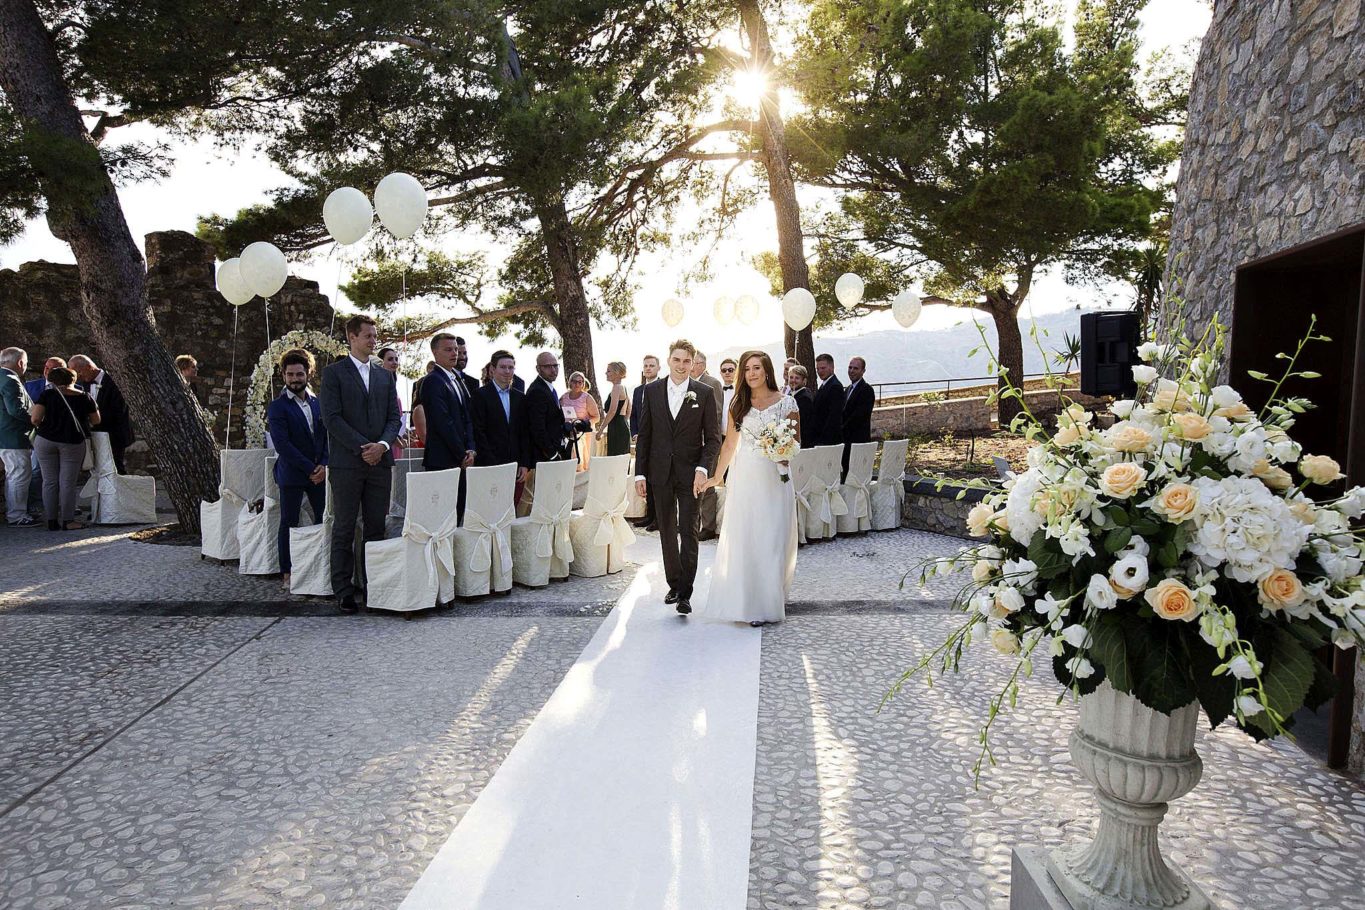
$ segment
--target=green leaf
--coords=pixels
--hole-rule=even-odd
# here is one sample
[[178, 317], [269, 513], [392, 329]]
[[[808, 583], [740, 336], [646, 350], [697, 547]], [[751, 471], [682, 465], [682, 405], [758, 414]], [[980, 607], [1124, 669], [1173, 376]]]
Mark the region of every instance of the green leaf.
[[1161, 544], [1156, 553], [1158, 563], [1163, 567], [1169, 569], [1175, 568], [1179, 565], [1180, 555], [1180, 549], [1173, 538]]
[[1127, 526], [1130, 522], [1129, 515], [1126, 509], [1120, 505], [1114, 505], [1106, 509], [1105, 513], [1115, 525], [1122, 527]]
[[1144, 624], [1149, 634], [1135, 649], [1135, 682], [1133, 693], [1142, 703], [1155, 710], [1168, 714], [1195, 699], [1196, 694], [1190, 670], [1189, 656], [1180, 638], [1181, 630], [1177, 621], [1162, 621]]
[[1161, 529], [1161, 525], [1153, 519], [1147, 518], [1138, 518], [1131, 526], [1134, 534], [1144, 537], [1150, 537], [1159, 533]]
[[1133, 529], [1129, 527], [1118, 527], [1107, 533], [1104, 540], [1104, 549], [1111, 554], [1115, 554], [1127, 546], [1133, 536]]
[[1133, 686], [1132, 671], [1128, 646], [1125, 633], [1124, 622], [1116, 610], [1101, 612], [1091, 627], [1092, 641], [1089, 651], [1090, 659], [1103, 669], [1112, 686], [1119, 691], [1131, 693]]
[[1332, 699], [1336, 695], [1339, 688], [1339, 684], [1331, 668], [1327, 662], [1313, 655], [1314, 678], [1304, 699], [1304, 706], [1311, 710], [1315, 710]]
[[[1288, 718], [1303, 705], [1314, 679], [1314, 661], [1312, 655], [1294, 635], [1282, 627], [1277, 627], [1268, 635], [1258, 636], [1256, 657], [1264, 664], [1261, 679], [1269, 705], [1283, 718]], [[1268, 655], [1262, 651], [1267, 641], [1272, 649]]]
[[1059, 546], [1049, 540], [1043, 532], [1038, 531], [1031, 540], [1028, 549], [1028, 555], [1030, 560], [1035, 563], [1040, 578], [1047, 579], [1055, 577], [1069, 570], [1071, 564], [1068, 556], [1060, 550]]
[[1213, 671], [1220, 663], [1217, 651], [1196, 635], [1192, 635], [1187, 638], [1187, 651], [1189, 655], [1194, 685], [1202, 708], [1209, 720], [1211, 729], [1216, 727], [1231, 715], [1237, 688], [1236, 679], [1231, 674], [1213, 675]]

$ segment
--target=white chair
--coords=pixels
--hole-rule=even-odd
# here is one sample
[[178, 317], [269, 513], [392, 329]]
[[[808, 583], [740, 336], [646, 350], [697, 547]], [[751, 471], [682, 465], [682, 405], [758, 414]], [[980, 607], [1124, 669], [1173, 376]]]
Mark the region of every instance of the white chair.
[[511, 590], [513, 582], [513, 561], [510, 529], [514, 520], [514, 492], [518, 467], [514, 462], [501, 465], [470, 468], [466, 470], [466, 501], [463, 520], [451, 537], [453, 582], [453, 594], [460, 597], [473, 597]]
[[574, 554], [569, 532], [576, 467], [574, 462], [558, 461], [537, 463], [534, 475], [538, 495], [534, 498], [529, 516], [516, 518], [511, 525], [511, 539], [514, 582], [531, 587], [543, 587], [552, 579], [563, 579], [569, 576]]
[[814, 448], [803, 448], [796, 453], [789, 465], [790, 482], [794, 488], [797, 507], [797, 526], [799, 543], [804, 544], [808, 542], [807, 529], [810, 523], [812, 510], [816, 508], [820, 499], [817, 494], [824, 489], [816, 471], [816, 464], [820, 456]]
[[201, 502], [201, 554], [205, 557], [226, 561], [238, 559], [240, 552], [238, 533], [239, 518], [247, 503], [262, 499], [264, 495], [264, 465], [269, 452], [266, 448], [254, 449], [226, 450], [220, 451], [220, 476], [219, 499], [214, 502]]
[[153, 524], [157, 522], [155, 478], [147, 476], [118, 474], [108, 434], [99, 432], [88, 434], [94, 467], [80, 494], [80, 499], [92, 499], [90, 523], [110, 525], [121, 524]]
[[627, 483], [628, 504], [625, 517], [632, 520], [643, 518], [647, 513], [647, 502], [645, 497], [640, 495], [632, 478], [638, 473], [638, 469], [635, 465], [632, 457], [629, 475], [631, 482]]
[[813, 450], [816, 454], [813, 476], [808, 485], [813, 489], [813, 495], [808, 497], [810, 502], [806, 532], [808, 541], [833, 538], [836, 534], [838, 517], [847, 514], [848, 508], [841, 492], [842, 445], [818, 446]]
[[871, 518], [871, 529], [879, 531], [897, 529], [901, 527], [905, 494], [905, 468], [909, 442], [906, 438], [886, 441], [882, 447], [881, 458], [876, 477], [870, 486]]
[[279, 489], [273, 475], [278, 456], [272, 455], [265, 458], [263, 498], [259, 501], [260, 509], [256, 511], [256, 503], [251, 503], [241, 511], [238, 521], [238, 534], [240, 554], [238, 573], [245, 575], [272, 575], [280, 572], [278, 538], [280, 515]]
[[595, 457], [589, 467], [586, 499], [583, 510], [572, 514], [570, 521], [570, 535], [573, 551], [572, 574], [585, 577], [596, 577], [621, 571], [625, 564], [625, 550], [636, 538], [626, 519], [629, 455]]
[[846, 514], [837, 517], [836, 525], [838, 534], [861, 534], [871, 529], [870, 489], [878, 446], [876, 442], [851, 444], [848, 471], [839, 490], [847, 508]]
[[442, 471], [409, 473], [407, 477], [407, 505], [402, 537], [364, 543], [364, 557], [367, 580], [366, 604], [370, 609], [409, 612], [432, 608], [451, 597], [453, 568], [451, 542], [458, 525], [457, 510], [460, 468]]
[[324, 513], [315, 524], [289, 529], [291, 568], [289, 593], [316, 596], [330, 596], [334, 593], [331, 578], [331, 551], [332, 531], [334, 526], [331, 476], [329, 471], [326, 487]]
[[386, 538], [401, 536], [406, 507], [407, 495], [406, 478], [410, 473], [423, 470], [420, 458], [395, 459], [391, 475], [391, 485], [390, 506], [386, 516], [385, 533]]

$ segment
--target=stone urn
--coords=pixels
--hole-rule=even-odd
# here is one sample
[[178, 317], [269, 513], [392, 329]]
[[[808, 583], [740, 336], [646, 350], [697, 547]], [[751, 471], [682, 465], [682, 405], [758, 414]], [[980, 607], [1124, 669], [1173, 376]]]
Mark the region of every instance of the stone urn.
[[1134, 697], [1114, 690], [1106, 680], [1094, 693], [1081, 698], [1079, 724], [1070, 739], [1071, 754], [1081, 773], [1095, 785], [1101, 813], [1094, 841], [1085, 846], [1057, 848], [1045, 857], [1047, 874], [1073, 910], [1133, 910], [1151, 908], [1166, 910], [1211, 910], [1214, 906], [1197, 886], [1161, 857], [1157, 831], [1171, 801], [1190, 792], [1201, 778], [1202, 762], [1193, 749], [1199, 709], [1197, 701], [1166, 715], [1145, 706]]

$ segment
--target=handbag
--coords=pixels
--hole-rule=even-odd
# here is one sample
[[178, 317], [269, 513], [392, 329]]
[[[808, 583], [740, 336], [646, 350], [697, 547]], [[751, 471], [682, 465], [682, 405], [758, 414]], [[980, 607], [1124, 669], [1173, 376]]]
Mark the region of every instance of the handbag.
[[90, 437], [83, 424], [76, 416], [65, 394], [58, 388], [57, 393], [62, 400], [75, 425], [80, 432], [86, 444], [81, 469], [83, 471], [92, 471], [94, 467], [93, 447], [90, 443]]

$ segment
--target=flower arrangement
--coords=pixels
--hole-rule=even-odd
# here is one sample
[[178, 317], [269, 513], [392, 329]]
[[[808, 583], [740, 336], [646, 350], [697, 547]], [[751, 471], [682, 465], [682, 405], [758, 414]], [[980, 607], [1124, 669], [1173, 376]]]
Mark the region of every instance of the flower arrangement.
[[345, 356], [348, 350], [343, 343], [321, 331], [296, 330], [287, 333], [269, 345], [259, 358], [251, 375], [244, 414], [244, 424], [248, 447], [257, 448], [264, 447], [267, 428], [265, 417], [279, 358], [288, 350], [299, 348], [336, 358]]
[[1296, 709], [1321, 705], [1333, 695], [1333, 678], [1313, 652], [1330, 641], [1343, 648], [1365, 644], [1365, 588], [1361, 577], [1365, 548], [1365, 487], [1332, 493], [1344, 475], [1331, 457], [1306, 454], [1287, 431], [1312, 402], [1280, 395], [1286, 379], [1319, 376], [1296, 367], [1307, 343], [1329, 340], [1309, 330], [1278, 382], [1256, 372], [1251, 377], [1274, 385], [1267, 405], [1256, 413], [1235, 389], [1216, 382], [1226, 342], [1224, 328], [1214, 322], [1199, 341], [1141, 345], [1136, 398], [1113, 403], [1116, 423], [1101, 430], [1077, 403], [1066, 406], [1051, 437], [1026, 407], [1016, 426], [1037, 443], [1029, 453], [1028, 468], [985, 497], [968, 515], [969, 532], [987, 541], [921, 565], [921, 578], [969, 570], [971, 578], [955, 600], [967, 621], [899, 680], [891, 695], [919, 671], [956, 670], [965, 646], [982, 637], [1015, 660], [1014, 672], [991, 703], [975, 774], [989, 755], [989, 724], [1017, 697], [1019, 677], [1031, 675], [1036, 653], [1049, 657], [1056, 678], [1079, 696], [1093, 691], [1104, 681], [1167, 715], [1197, 699], [1213, 727], [1228, 719], [1258, 740], [1289, 732]]
[[764, 458], [778, 464], [780, 477], [783, 483], [789, 482], [789, 472], [785, 463], [789, 462], [799, 450], [799, 442], [794, 426], [791, 421], [783, 416], [769, 421], [756, 431], [744, 430]]

